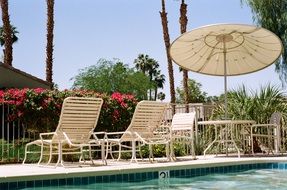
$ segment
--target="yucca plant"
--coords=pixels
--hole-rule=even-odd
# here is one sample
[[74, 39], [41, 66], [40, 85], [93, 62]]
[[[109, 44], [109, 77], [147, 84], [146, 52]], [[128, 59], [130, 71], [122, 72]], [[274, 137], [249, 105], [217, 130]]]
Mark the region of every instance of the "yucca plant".
[[[281, 112], [284, 118], [287, 118], [287, 103], [285, 95], [281, 89], [277, 86], [273, 86], [269, 84], [267, 86], [261, 87], [259, 91], [255, 91], [249, 90], [243, 85], [237, 89], [232, 91], [228, 92], [227, 96], [228, 98], [228, 115], [230, 119], [250, 119], [255, 121], [258, 123], [267, 123], [272, 113], [276, 112]], [[214, 110], [212, 118], [218, 118], [224, 114], [224, 108], [223, 101], [220, 101]]]

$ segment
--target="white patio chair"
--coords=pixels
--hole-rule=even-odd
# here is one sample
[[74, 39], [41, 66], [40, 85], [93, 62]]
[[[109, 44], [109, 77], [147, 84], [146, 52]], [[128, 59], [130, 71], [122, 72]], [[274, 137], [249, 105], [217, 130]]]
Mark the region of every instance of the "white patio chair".
[[174, 150], [173, 143], [177, 141], [186, 144], [190, 149], [190, 155], [191, 153], [193, 159], [196, 159], [195, 155], [194, 138], [194, 128], [196, 116], [196, 113], [197, 112], [193, 111], [189, 113], [177, 113], [173, 116], [171, 126], [171, 132], [172, 130], [171, 137], [171, 158], [175, 160], [176, 158], [174, 152]]
[[[91, 153], [91, 149], [90, 138], [97, 124], [101, 108], [103, 101], [101, 98], [79, 97], [69, 97], [64, 100], [57, 128], [54, 132], [44, 133], [40, 133], [40, 139], [26, 144], [25, 149], [25, 157], [22, 164], [24, 164], [27, 158], [27, 154], [37, 153], [41, 155], [37, 165], [40, 165], [43, 159], [44, 154], [49, 156], [47, 165], [51, 163], [52, 157], [53, 155], [57, 155], [58, 159], [55, 165], [55, 168], [59, 163], [64, 167], [63, 154], [81, 154], [80, 160], [83, 159], [83, 151], [85, 147], [89, 147], [89, 157], [93, 164]], [[41, 151], [35, 151], [30, 148], [33, 144], [41, 147]], [[98, 142], [94, 142], [93, 146], [97, 145], [99, 146], [103, 146], [103, 142], [99, 141]], [[105, 163], [105, 160], [102, 161]], [[104, 159], [105, 157], [101, 158]]]
[[270, 151], [272, 154], [277, 153], [279, 153], [281, 145], [281, 122], [282, 114], [278, 112], [274, 112], [271, 116], [269, 123], [270, 124], [255, 124], [251, 126], [251, 143], [252, 153], [254, 156], [254, 141], [257, 142], [262, 151], [267, 152], [269, 155]]
[[[169, 130], [162, 126], [163, 119], [165, 111], [169, 103], [158, 102], [154, 101], [140, 101], [137, 105], [135, 110], [130, 124], [126, 131], [121, 132], [117, 132], [107, 133], [108, 143], [107, 149], [107, 153], [114, 154], [113, 147], [118, 145], [118, 160], [121, 160], [121, 155], [123, 151], [122, 148], [124, 148], [132, 152], [131, 162], [133, 161], [137, 162], [136, 155], [136, 143], [138, 143], [139, 147], [146, 144], [149, 145], [150, 154], [150, 158], [153, 157], [152, 149], [152, 145], [161, 144], [165, 144], [167, 148], [166, 152], [169, 158], [169, 141], [170, 143], [169, 134]], [[131, 146], [124, 143], [128, 142], [132, 144]], [[118, 135], [118, 138], [115, 138], [115, 135]]]

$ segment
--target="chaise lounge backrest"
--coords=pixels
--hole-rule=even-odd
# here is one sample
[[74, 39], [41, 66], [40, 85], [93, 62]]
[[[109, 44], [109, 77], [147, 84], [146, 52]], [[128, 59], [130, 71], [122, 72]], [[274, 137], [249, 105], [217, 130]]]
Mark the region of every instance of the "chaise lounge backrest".
[[104, 101], [100, 98], [84, 97], [69, 97], [64, 100], [58, 125], [56, 132], [57, 136], [52, 137], [54, 141], [58, 139], [62, 141], [62, 143], [73, 144], [84, 144], [89, 142], [91, 135], [95, 128], [97, 124], [99, 118], [101, 107]]
[[121, 136], [121, 141], [133, 141], [136, 136], [133, 134], [136, 133], [144, 139], [145, 139], [149, 138], [153, 136], [153, 131], [162, 124], [162, 123], [166, 109], [168, 105], [168, 103], [159, 102], [153, 101], [142, 101], [137, 104], [137, 105], [132, 119], [130, 124], [125, 133]]

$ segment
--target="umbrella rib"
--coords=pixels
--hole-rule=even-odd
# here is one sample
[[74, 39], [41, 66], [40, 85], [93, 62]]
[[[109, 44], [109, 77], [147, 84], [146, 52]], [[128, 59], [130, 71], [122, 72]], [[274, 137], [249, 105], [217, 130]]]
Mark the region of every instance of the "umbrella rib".
[[219, 42], [216, 43], [216, 44], [212, 49], [206, 60], [205, 60], [203, 65], [201, 65], [203, 66], [199, 68], [198, 71], [201, 71], [205, 68], [211, 57], [217, 54], [218, 53], [213, 54], [213, 52], [214, 52], [216, 48], [215, 47], [219, 44], [221, 43]]
[[[189, 50], [189, 48], [186, 52], [182, 52], [182, 54], [186, 54], [185, 53], [189, 54], [189, 52], [194, 52], [193, 54], [184, 58], [183, 59], [183, 60], [187, 60], [192, 58], [204, 49], [204, 46], [201, 46], [199, 50], [195, 52], [192, 50]], [[203, 55], [205, 54], [204, 52]]]

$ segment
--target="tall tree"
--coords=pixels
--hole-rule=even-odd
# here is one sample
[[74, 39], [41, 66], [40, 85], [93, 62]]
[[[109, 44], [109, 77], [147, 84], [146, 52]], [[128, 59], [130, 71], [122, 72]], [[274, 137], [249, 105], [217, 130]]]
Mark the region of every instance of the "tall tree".
[[174, 75], [172, 61], [171, 57], [169, 53], [170, 44], [170, 40], [168, 26], [167, 14], [165, 10], [165, 0], [162, 0], [161, 2], [162, 6], [162, 10], [160, 13], [162, 24], [163, 30], [163, 34], [166, 50], [167, 59], [168, 65], [169, 81], [170, 87], [170, 92], [172, 107], [172, 112], [174, 115], [175, 111], [175, 94], [174, 79]]
[[150, 66], [148, 65], [150, 64], [149, 59], [150, 59], [148, 55], [143, 54], [139, 54], [137, 58], [134, 61], [135, 66], [137, 70], [143, 72], [145, 74], [147, 74], [148, 71]]
[[[189, 99], [191, 103], [201, 103], [206, 102], [207, 97], [207, 93], [201, 90], [202, 86], [202, 84], [192, 79], [188, 79], [188, 85], [189, 95]], [[181, 84], [181, 86], [176, 89], [177, 95], [177, 102], [182, 103], [184, 103], [185, 99], [184, 95], [185, 91], [184, 93], [183, 80]]]
[[[179, 17], [180, 28], [181, 34], [185, 33], [186, 31], [188, 21], [187, 14], [187, 5], [184, 0], [181, 1], [180, 10], [180, 19]], [[183, 79], [184, 95], [184, 102], [186, 105], [186, 111], [188, 114], [189, 110], [189, 105], [188, 107], [189, 99], [188, 81], [188, 72], [187, 70], [182, 68], [183, 75]]]
[[163, 88], [163, 86], [165, 82], [165, 75], [161, 74], [161, 72], [162, 71], [158, 70], [155, 75], [154, 81], [155, 83], [155, 87], [154, 100], [156, 100], [158, 96], [158, 88]]
[[73, 88], [78, 89], [94, 90], [98, 92], [103, 93], [112, 94], [113, 92], [117, 92], [134, 94], [137, 98], [142, 99], [146, 99], [147, 94], [147, 90], [154, 84], [149, 81], [149, 77], [141, 72], [137, 72], [133, 69], [131, 69], [120, 61], [118, 60], [111, 61], [103, 59], [100, 59], [95, 66], [93, 65], [84, 69], [80, 70], [79, 74], [73, 78], [74, 80]]
[[[18, 41], [18, 37], [17, 34], [19, 33], [16, 28], [15, 26], [11, 25], [12, 32], [11, 36], [12, 34], [12, 44]], [[4, 30], [2, 25], [0, 28], [0, 45], [3, 46], [5, 45], [5, 35]]]
[[53, 40], [54, 36], [53, 32], [54, 28], [54, 0], [46, 0], [47, 6], [47, 37], [46, 56], [46, 81], [52, 83], [53, 81], [52, 77], [53, 73]]
[[276, 63], [276, 67], [275, 69], [278, 74], [283, 85], [286, 85], [287, 81], [287, 0], [241, 0], [242, 4], [244, 2], [250, 7], [253, 14], [253, 20], [259, 25], [267, 29], [268, 29], [277, 35], [281, 40], [282, 41], [284, 50], [283, 49], [283, 54], [282, 58], [278, 61]]
[[[137, 58], [134, 60], [135, 68], [139, 71], [140, 71], [149, 77], [150, 82], [154, 84], [149, 90], [149, 99], [152, 100], [152, 99], [156, 100], [157, 93], [157, 89], [159, 88], [163, 88], [163, 85], [165, 81], [165, 76], [161, 74], [160, 70], [158, 70], [159, 66], [158, 62], [154, 59], [149, 57], [148, 55], [140, 54], [139, 54]], [[152, 95], [152, 92], [154, 89], [155, 95], [153, 99]]]
[[6, 64], [12, 66], [13, 56], [13, 50], [12, 43], [13, 45], [12, 35], [12, 31], [10, 22], [8, 4], [8, 0], [0, 0], [2, 13], [3, 28], [4, 38], [5, 43], [4, 44], [5, 49], [4, 52], [4, 64]]

